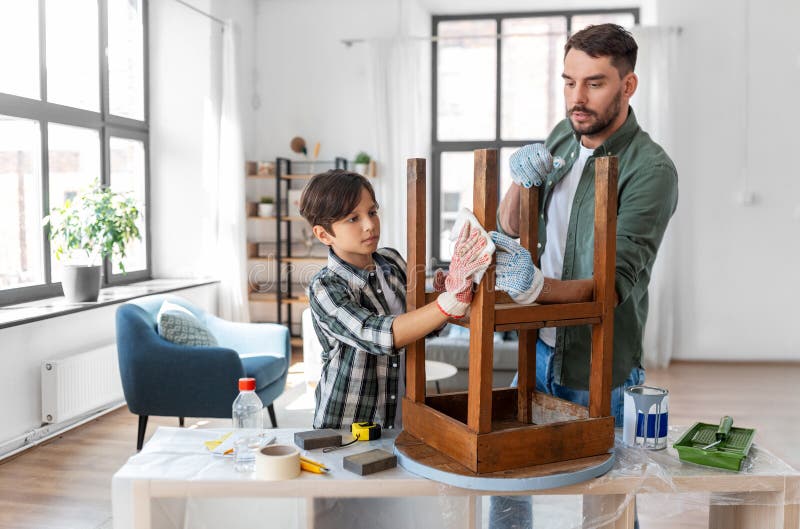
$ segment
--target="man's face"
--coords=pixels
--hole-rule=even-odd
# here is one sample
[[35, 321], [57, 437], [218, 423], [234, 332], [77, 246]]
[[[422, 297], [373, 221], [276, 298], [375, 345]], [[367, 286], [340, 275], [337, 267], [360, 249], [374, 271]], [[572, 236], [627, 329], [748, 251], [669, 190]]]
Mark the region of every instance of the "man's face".
[[627, 104], [630, 96], [626, 94], [626, 83], [632, 72], [621, 78], [618, 69], [611, 64], [610, 57], [592, 57], [582, 51], [571, 49], [567, 54], [564, 61], [564, 93], [567, 115], [574, 130], [583, 136], [591, 138], [596, 136], [603, 140], [621, 126], [627, 115]]

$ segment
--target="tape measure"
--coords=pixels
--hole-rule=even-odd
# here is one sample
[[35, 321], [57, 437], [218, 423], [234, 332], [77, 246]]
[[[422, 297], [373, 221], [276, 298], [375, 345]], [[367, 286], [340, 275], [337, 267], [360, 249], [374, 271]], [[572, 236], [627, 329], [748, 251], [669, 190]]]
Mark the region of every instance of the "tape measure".
[[381, 428], [379, 424], [371, 422], [358, 422], [356, 423], [352, 423], [351, 428], [351, 434], [360, 441], [369, 441], [379, 439], [381, 436]]

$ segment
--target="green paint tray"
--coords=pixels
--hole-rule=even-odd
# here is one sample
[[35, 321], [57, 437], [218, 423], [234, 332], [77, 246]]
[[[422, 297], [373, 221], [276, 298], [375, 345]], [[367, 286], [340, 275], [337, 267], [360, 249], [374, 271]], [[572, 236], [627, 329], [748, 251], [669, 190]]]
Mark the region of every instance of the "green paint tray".
[[755, 435], [755, 429], [732, 427], [727, 438], [718, 445], [707, 450], [702, 449], [716, 440], [716, 433], [719, 425], [698, 422], [688, 429], [673, 446], [678, 452], [681, 461], [719, 468], [737, 471], [741, 469], [742, 463], [748, 454]]

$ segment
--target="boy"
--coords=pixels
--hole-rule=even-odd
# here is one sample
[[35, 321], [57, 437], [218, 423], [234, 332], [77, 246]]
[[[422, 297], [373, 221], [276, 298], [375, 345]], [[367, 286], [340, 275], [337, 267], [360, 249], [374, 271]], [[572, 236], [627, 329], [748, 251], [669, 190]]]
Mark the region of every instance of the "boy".
[[378, 206], [372, 186], [366, 178], [358, 174], [342, 170], [333, 170], [314, 176], [302, 193], [299, 212], [311, 225], [315, 236], [329, 248], [328, 264], [312, 280], [308, 291], [315, 331], [323, 348], [323, 364], [321, 378], [315, 394], [316, 404], [313, 428], [343, 428], [354, 422], [370, 421], [380, 424], [383, 429], [401, 427], [400, 401], [404, 392], [404, 346], [425, 336], [443, 325], [450, 318], [464, 317], [472, 297], [472, 275], [487, 269], [492, 256], [485, 252], [486, 240], [466, 223], [457, 241], [444, 290], [436, 301], [409, 313], [405, 312], [406, 263], [395, 249], [378, 247], [380, 232]]

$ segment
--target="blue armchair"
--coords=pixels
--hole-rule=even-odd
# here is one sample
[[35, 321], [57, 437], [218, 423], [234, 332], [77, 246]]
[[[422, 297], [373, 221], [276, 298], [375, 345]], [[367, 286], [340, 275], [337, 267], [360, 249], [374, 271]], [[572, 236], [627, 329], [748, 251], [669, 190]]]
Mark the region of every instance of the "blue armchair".
[[[129, 410], [139, 416], [137, 450], [141, 449], [149, 415], [177, 416], [182, 427], [186, 416], [195, 417], [230, 418], [232, 414], [232, 404], [238, 393], [238, 379], [245, 376], [256, 378], [256, 392], [267, 407], [273, 428], [277, 426], [272, 402], [284, 391], [291, 355], [289, 330], [283, 325], [266, 323], [254, 324], [229, 322], [209, 314], [178, 297], [158, 295], [137, 299], [121, 305], [116, 312], [116, 335], [122, 386]], [[162, 338], [157, 331], [157, 315], [162, 304], [166, 300], [186, 308], [207, 326], [219, 343], [216, 347], [178, 345]]]

